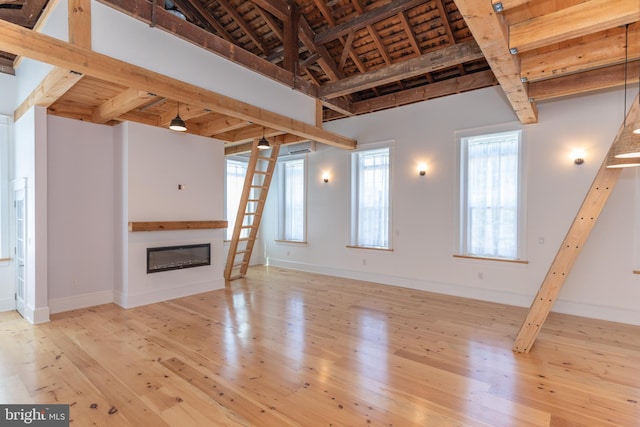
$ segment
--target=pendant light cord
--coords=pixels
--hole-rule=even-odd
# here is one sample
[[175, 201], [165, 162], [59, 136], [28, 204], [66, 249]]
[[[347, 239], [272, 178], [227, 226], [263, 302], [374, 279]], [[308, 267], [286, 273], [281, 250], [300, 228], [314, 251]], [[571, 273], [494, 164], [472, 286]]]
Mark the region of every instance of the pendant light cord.
[[625, 24], [625, 55], [624, 78], [624, 101], [623, 122], [625, 128], [626, 124], [627, 108], [626, 106], [627, 102], [627, 81], [628, 47], [628, 32], [629, 24]]

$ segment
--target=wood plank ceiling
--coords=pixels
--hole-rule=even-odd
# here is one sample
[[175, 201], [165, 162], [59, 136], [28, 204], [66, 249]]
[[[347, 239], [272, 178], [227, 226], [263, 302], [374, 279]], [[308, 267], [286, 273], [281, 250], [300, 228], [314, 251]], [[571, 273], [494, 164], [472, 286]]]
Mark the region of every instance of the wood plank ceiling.
[[[322, 109], [317, 123], [351, 115], [361, 114], [499, 84], [522, 123], [535, 123], [537, 118], [536, 102], [623, 85], [626, 67], [629, 85], [638, 81], [640, 50], [640, 1], [636, 0], [285, 0], [131, 0], [97, 0], [104, 4], [191, 42], [318, 99]], [[177, 98], [151, 96], [146, 89], [85, 74], [77, 78], [65, 77], [66, 84], [41, 85], [41, 91], [51, 90], [52, 94], [32, 102], [46, 105], [52, 114], [101, 123], [115, 123], [128, 120], [166, 127], [177, 109]], [[217, 112], [181, 101], [180, 113], [192, 133], [221, 139], [230, 147], [245, 143], [262, 135], [265, 126], [238, 115]], [[49, 2], [45, 0], [0, 0], [0, 19], [32, 29]], [[266, 136], [278, 137], [285, 144], [307, 139], [302, 131], [294, 134], [275, 124], [266, 128]], [[12, 74], [16, 59], [15, 51], [0, 55], [0, 71]], [[625, 27], [628, 23], [628, 64], [625, 68]]]

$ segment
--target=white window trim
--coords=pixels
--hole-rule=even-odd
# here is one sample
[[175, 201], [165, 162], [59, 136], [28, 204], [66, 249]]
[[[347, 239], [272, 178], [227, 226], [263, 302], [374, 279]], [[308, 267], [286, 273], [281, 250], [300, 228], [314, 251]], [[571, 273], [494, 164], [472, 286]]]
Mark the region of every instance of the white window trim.
[[[526, 131], [518, 121], [504, 124], [465, 129], [454, 132], [454, 136], [456, 151], [456, 166], [455, 170], [456, 178], [456, 186], [458, 194], [455, 210], [455, 228], [454, 257], [461, 258], [470, 258], [491, 261], [512, 261], [526, 264], [527, 232], [527, 209], [526, 205], [527, 195], [526, 191], [527, 187], [526, 183], [528, 158], [526, 141], [527, 137]], [[517, 231], [518, 235], [517, 254], [516, 258], [494, 258], [464, 254], [464, 236], [462, 224], [465, 193], [462, 190], [463, 157], [461, 139], [469, 137], [496, 133], [511, 132], [520, 131], [519, 162], [518, 166], [519, 170], [518, 203], [517, 207], [518, 213], [518, 224]]]
[[[349, 227], [349, 244], [345, 247], [355, 249], [361, 249], [387, 251], [393, 251], [393, 231], [394, 205], [393, 201], [394, 185], [395, 156], [394, 154], [395, 140], [387, 140], [378, 142], [359, 144], [356, 149], [349, 153], [350, 177], [350, 191], [349, 195], [350, 199], [349, 208], [350, 209], [349, 216], [350, 220]], [[388, 228], [389, 232], [388, 241], [388, 247], [374, 247], [357, 245], [356, 216], [357, 212], [356, 205], [356, 199], [357, 187], [354, 178], [356, 153], [371, 150], [380, 149], [383, 148], [389, 148], [389, 220]]]
[[303, 228], [303, 236], [302, 240], [290, 240], [284, 238], [284, 208], [285, 199], [284, 196], [284, 188], [285, 182], [283, 169], [280, 169], [277, 175], [278, 179], [278, 208], [279, 212], [278, 219], [278, 238], [276, 241], [281, 243], [304, 244], [306, 243], [307, 235], [308, 213], [308, 168], [309, 164], [308, 159], [308, 154], [299, 154], [286, 157], [278, 160], [278, 166], [287, 162], [299, 160], [303, 160], [304, 166], [304, 184], [303, 219], [304, 223]]
[[[226, 217], [227, 211], [227, 160], [232, 160], [245, 163], [248, 165], [249, 161], [249, 158], [241, 156], [226, 156], [224, 163], [224, 178], [223, 187], [224, 191], [223, 198], [223, 211]], [[233, 228], [228, 228], [225, 232], [225, 237], [224, 242], [230, 242], [231, 240], [227, 238], [227, 234], [233, 234]], [[228, 221], [231, 219], [227, 218], [225, 219]]]

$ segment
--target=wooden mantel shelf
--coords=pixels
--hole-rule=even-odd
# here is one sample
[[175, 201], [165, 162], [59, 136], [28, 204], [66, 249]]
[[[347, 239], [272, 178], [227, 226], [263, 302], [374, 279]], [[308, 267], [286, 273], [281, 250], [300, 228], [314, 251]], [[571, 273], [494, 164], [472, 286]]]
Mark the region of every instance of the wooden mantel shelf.
[[128, 222], [128, 229], [130, 232], [151, 231], [187, 230], [204, 229], [213, 229], [228, 228], [228, 221], [224, 220], [214, 220], [212, 221], [170, 221], [148, 222]]

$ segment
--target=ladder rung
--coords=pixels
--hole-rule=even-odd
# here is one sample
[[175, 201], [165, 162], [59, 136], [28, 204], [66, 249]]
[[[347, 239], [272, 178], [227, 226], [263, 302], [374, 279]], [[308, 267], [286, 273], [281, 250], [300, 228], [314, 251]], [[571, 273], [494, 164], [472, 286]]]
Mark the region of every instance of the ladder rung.
[[234, 264], [232, 268], [237, 268], [241, 267], [247, 263], [244, 262], [239, 264]]
[[249, 199], [247, 202], [255, 203], [259, 203], [263, 201], [259, 199]]
[[240, 228], [245, 229], [250, 229], [255, 227], [252, 225], [246, 225], [248, 226], [243, 226]]
[[270, 162], [274, 160], [274, 159], [270, 157], [260, 156], [257, 158], [260, 160], [268, 161]]
[[245, 276], [241, 274], [237, 274], [239, 275], [231, 276], [229, 280], [233, 281], [234, 280], [240, 279], [244, 277]]
[[251, 185], [251, 188], [260, 188], [264, 189], [268, 187], [267, 186], [261, 185]]
[[256, 171], [253, 173], [264, 175], [268, 175], [268, 172], [266, 171]]

